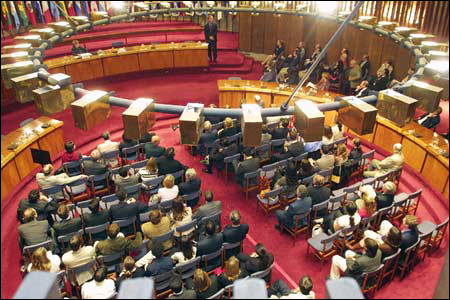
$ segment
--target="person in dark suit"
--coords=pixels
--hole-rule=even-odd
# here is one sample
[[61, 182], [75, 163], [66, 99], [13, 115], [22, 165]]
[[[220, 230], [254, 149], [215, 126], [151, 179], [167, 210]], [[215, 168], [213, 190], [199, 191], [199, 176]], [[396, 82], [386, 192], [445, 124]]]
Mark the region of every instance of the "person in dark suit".
[[[311, 209], [312, 203], [312, 199], [308, 195], [308, 190], [306, 186], [300, 185], [297, 189], [297, 200], [291, 204], [284, 210], [277, 210], [276, 215], [278, 222], [277, 226], [275, 224], [276, 229], [282, 231], [282, 225], [292, 228], [295, 226], [295, 222], [294, 217], [303, 214], [307, 212]], [[299, 225], [302, 226], [306, 224], [307, 220], [301, 220]]]
[[108, 170], [107, 166], [106, 165], [99, 162], [100, 158], [101, 160], [101, 152], [95, 149], [91, 152], [91, 156], [92, 160], [85, 160], [83, 163], [84, 170], [84, 174], [88, 175], [100, 175], [105, 174]]
[[127, 202], [127, 194], [124, 189], [120, 189], [116, 194], [118, 198], [119, 202], [118, 204], [111, 206], [110, 211], [111, 221], [120, 220], [125, 220], [137, 216], [141, 213], [146, 212], [147, 206], [143, 202], [137, 201], [134, 199], [129, 199]]
[[83, 218], [83, 222], [86, 228], [87, 227], [91, 227], [101, 225], [109, 222], [110, 215], [108, 210], [104, 209], [100, 211], [100, 202], [98, 198], [93, 198], [90, 202], [88, 207], [91, 213], [84, 213]]
[[[236, 182], [240, 184], [242, 188], [245, 184], [245, 177], [244, 179], [245, 174], [256, 171], [260, 168], [260, 162], [258, 158], [256, 158], [252, 157], [252, 154], [251, 149], [246, 149], [244, 152], [244, 159], [243, 161], [236, 164], [235, 168], [236, 172]], [[255, 182], [251, 182], [252, 185]], [[256, 180], [258, 179], [253, 179]]]
[[167, 298], [169, 299], [197, 299], [197, 296], [194, 290], [187, 289], [183, 288], [183, 281], [177, 276], [173, 276], [170, 282], [170, 290], [171, 290], [173, 294], [172, 295]]
[[380, 210], [384, 208], [390, 207], [394, 202], [395, 195], [397, 188], [395, 184], [395, 183], [389, 181], [385, 183], [384, 184], [381, 193], [377, 193], [376, 197], [377, 209]]
[[377, 91], [381, 91], [387, 89], [390, 81], [390, 74], [389, 69], [384, 69], [384, 71], [380, 71], [377, 75], [377, 78], [370, 84], [369, 85], [369, 89], [372, 90]]
[[358, 86], [355, 91], [355, 97], [360, 98], [366, 97], [369, 96], [369, 83], [367, 80], [363, 80]]
[[175, 160], [175, 149], [172, 147], [168, 148], [167, 149], [165, 155], [159, 159], [158, 164], [159, 175], [161, 176], [171, 174], [173, 174], [184, 169], [185, 168], [179, 161]]
[[200, 138], [199, 143], [199, 145], [210, 145], [214, 143], [217, 139], [217, 132], [212, 130], [212, 126], [211, 122], [207, 121], [204, 124], [204, 131]]
[[291, 157], [296, 157], [304, 153], [304, 145], [303, 141], [299, 138], [298, 133], [296, 130], [292, 130], [289, 134], [290, 141], [285, 143], [283, 152], [281, 153], [275, 153], [273, 156], [273, 162], [280, 161], [287, 159]]
[[[185, 174], [186, 180], [186, 182], [183, 182], [178, 185], [179, 191], [179, 195], [182, 196], [188, 195], [196, 192], [200, 191], [201, 187], [201, 180], [197, 175], [195, 169], [191, 168], [186, 170]], [[193, 208], [197, 205], [199, 201], [199, 197], [194, 199], [190, 200], [186, 203], [189, 207]]]
[[24, 211], [29, 208], [35, 209], [38, 215], [38, 220], [42, 221], [43, 220], [52, 220], [49, 213], [56, 211], [57, 207], [57, 203], [55, 200], [49, 201], [45, 195], [40, 194], [39, 190], [35, 189], [29, 192], [27, 199], [22, 199], [19, 204], [17, 211], [17, 217], [20, 222], [24, 224], [23, 215]]
[[151, 132], [147, 132], [145, 133], [143, 138], [139, 139], [139, 143], [151, 143], [153, 136], [157, 135], [156, 134]]
[[265, 270], [271, 266], [274, 262], [274, 258], [273, 254], [269, 253], [263, 244], [258, 243], [255, 248], [255, 254], [249, 255], [244, 253], [240, 253], [237, 257], [241, 263], [243, 268], [247, 271], [248, 274], [252, 274], [261, 271]]
[[[221, 201], [213, 201], [214, 199], [214, 195], [212, 191], [208, 190], [207, 190], [204, 195], [206, 203], [198, 208], [196, 212], [193, 215], [193, 219], [201, 220], [203, 218], [212, 216], [222, 211], [222, 205]], [[216, 224], [217, 227], [220, 224]]]
[[165, 257], [164, 254], [164, 248], [162, 244], [160, 243], [155, 243], [152, 248], [152, 253], [155, 258], [146, 268], [145, 272], [145, 276], [147, 277], [151, 277], [163, 274], [172, 270], [173, 266], [173, 262], [171, 258], [172, 257]]
[[71, 52], [72, 50], [72, 55], [78, 55], [83, 53], [87, 53], [87, 49], [81, 46], [78, 40], [74, 40], [72, 43], [73, 46]]
[[353, 143], [354, 147], [353, 148], [350, 152], [349, 155], [349, 159], [354, 160], [360, 159], [362, 157], [363, 153], [361, 145], [361, 141], [359, 138], [355, 138], [354, 140], [353, 138]]
[[272, 140], [286, 139], [288, 134], [289, 134], [289, 127], [288, 129], [289, 123], [289, 119], [284, 118], [284, 119], [281, 120], [280, 123], [279, 127], [276, 128], [271, 131], [270, 133], [272, 136]]
[[[197, 245], [197, 257], [201, 257], [201, 256], [210, 254], [220, 250], [223, 244], [223, 237], [222, 233], [216, 233], [216, 226], [212, 220], [207, 220], [205, 227], [206, 237], [200, 240]], [[213, 260], [207, 262], [209, 266], [215, 266], [220, 263], [221, 257], [219, 257]]]
[[[330, 198], [331, 194], [331, 189], [327, 187], [324, 186], [324, 182], [325, 180], [323, 176], [319, 175], [315, 175], [313, 178], [313, 182], [311, 186], [308, 187], [308, 193], [312, 200], [312, 206], [322, 203], [326, 201]], [[320, 216], [324, 216], [326, 213], [326, 208], [323, 210], [318, 212], [319, 217]]]
[[24, 223], [18, 227], [19, 235], [19, 244], [21, 249], [25, 246], [29, 246], [44, 242], [51, 239], [51, 228], [47, 220], [38, 221], [38, 214], [34, 208], [27, 208], [23, 213], [23, 219]]
[[154, 135], [151, 140], [151, 143], [146, 143], [144, 147], [144, 148], [147, 160], [148, 159], [152, 157], [158, 158], [162, 157], [165, 153], [166, 152], [165, 148], [159, 146], [160, 142], [160, 138], [158, 135]]
[[217, 170], [222, 171], [225, 169], [225, 161], [224, 163], [225, 158], [238, 154], [240, 152], [239, 147], [236, 143], [229, 144], [228, 139], [229, 138], [225, 138], [221, 140], [219, 148], [214, 149], [208, 157], [210, 159], [203, 160], [202, 163], [208, 168], [201, 170], [205, 173], [212, 174], [213, 172], [213, 167], [215, 163]]
[[430, 129], [434, 129], [440, 124], [441, 120], [440, 114], [441, 115], [443, 111], [442, 107], [438, 107], [434, 112], [430, 113], [426, 113], [420, 117], [417, 121], [418, 123], [424, 127]]
[[208, 19], [208, 24], [205, 25], [204, 30], [205, 36], [205, 40], [208, 44], [208, 56], [210, 61], [218, 62], [217, 61], [217, 44], [218, 26], [214, 21], [214, 16], [209, 14]]
[[[231, 118], [227, 117], [224, 121], [224, 128], [218, 131], [218, 138], [222, 139], [236, 135], [239, 132], [234, 124], [234, 122]], [[228, 143], [227, 145], [224, 146], [228, 146]]]
[[58, 207], [57, 214], [61, 220], [54, 223], [53, 228], [55, 232], [56, 237], [60, 236], [79, 231], [82, 227], [82, 223], [80, 218], [71, 218], [70, 216], [69, 209], [66, 204], [62, 204]]
[[[240, 243], [244, 241], [249, 231], [249, 226], [246, 224], [241, 224], [241, 216], [239, 211], [235, 210], [230, 213], [230, 217], [231, 225], [226, 226], [223, 231], [223, 242], [231, 244]], [[227, 254], [228, 257], [239, 254], [240, 250], [236, 249], [233, 251], [228, 251]]]
[[125, 154], [123, 153], [123, 149], [125, 148], [129, 148], [137, 145], [138, 144], [136, 140], [128, 139], [123, 133], [122, 140], [119, 145], [119, 155], [121, 158], [125, 158]]
[[403, 223], [407, 228], [408, 229], [402, 231], [402, 241], [400, 246], [401, 252], [401, 256], [400, 261], [403, 262], [406, 257], [406, 255], [405, 251], [410, 247], [414, 245], [419, 239], [418, 224], [417, 217], [412, 215], [407, 215], [404, 219]]
[[369, 55], [367, 54], [366, 53], [363, 57], [363, 59], [360, 64], [361, 72], [361, 76], [362, 80], [367, 80], [369, 76], [370, 72], [370, 66]]
[[125, 251], [135, 250], [140, 248], [142, 244], [142, 236], [141, 232], [137, 232], [136, 237], [134, 240], [121, 236], [118, 236], [120, 232], [120, 227], [116, 224], [112, 224], [108, 225], [106, 232], [107, 232], [107, 239], [98, 242], [95, 247], [96, 253], [98, 255], [108, 255]]

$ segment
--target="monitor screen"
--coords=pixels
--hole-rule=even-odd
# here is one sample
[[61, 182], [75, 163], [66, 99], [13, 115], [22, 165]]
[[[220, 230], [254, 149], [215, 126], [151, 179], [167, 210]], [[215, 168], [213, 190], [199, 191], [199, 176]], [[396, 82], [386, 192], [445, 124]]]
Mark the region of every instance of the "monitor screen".
[[47, 151], [36, 149], [31, 148], [31, 151], [34, 164], [35, 163], [43, 165], [50, 164], [51, 164], [51, 162], [50, 153]]

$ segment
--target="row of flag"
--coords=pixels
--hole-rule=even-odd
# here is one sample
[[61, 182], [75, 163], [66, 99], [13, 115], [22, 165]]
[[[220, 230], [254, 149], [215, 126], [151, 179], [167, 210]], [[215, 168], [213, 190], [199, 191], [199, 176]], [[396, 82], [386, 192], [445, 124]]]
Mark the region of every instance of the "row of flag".
[[1, 19], [1, 29], [10, 30], [14, 27], [18, 30], [21, 26], [26, 27], [30, 25], [35, 26], [39, 23], [48, 23], [65, 19], [69, 16], [88, 16], [91, 11], [107, 11], [110, 15], [112, 12], [112, 1], [1, 1], [2, 14]]

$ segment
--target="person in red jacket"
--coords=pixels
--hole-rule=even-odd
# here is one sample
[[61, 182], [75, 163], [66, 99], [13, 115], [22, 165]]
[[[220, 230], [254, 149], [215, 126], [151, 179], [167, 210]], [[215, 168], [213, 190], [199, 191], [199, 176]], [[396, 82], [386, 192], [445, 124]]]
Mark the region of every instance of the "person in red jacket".
[[69, 141], [65, 143], [65, 148], [66, 152], [63, 154], [62, 159], [62, 163], [77, 161], [79, 161], [80, 160], [82, 155], [80, 154], [82, 153], [78, 152], [77, 153], [74, 151], [76, 147], [73, 141]]

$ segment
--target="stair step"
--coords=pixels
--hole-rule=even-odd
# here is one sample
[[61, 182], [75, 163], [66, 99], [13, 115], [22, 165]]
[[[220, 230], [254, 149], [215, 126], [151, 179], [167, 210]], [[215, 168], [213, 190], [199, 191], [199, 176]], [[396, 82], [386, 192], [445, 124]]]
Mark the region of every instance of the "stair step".
[[221, 73], [242, 74], [252, 73], [253, 69], [254, 60], [250, 58], [245, 58], [245, 60], [242, 66], [240, 67], [218, 67], [214, 65], [210, 65], [209, 71], [213, 73]]

